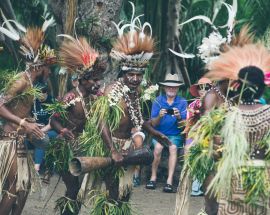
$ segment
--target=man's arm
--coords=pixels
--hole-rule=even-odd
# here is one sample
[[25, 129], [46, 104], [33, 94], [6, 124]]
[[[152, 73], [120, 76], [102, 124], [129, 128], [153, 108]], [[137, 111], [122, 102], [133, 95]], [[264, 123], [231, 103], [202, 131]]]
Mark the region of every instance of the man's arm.
[[29, 122], [25, 119], [23, 119], [17, 116], [8, 110], [8, 109], [5, 104], [17, 95], [25, 90], [27, 86], [27, 82], [25, 82], [21, 80], [16, 80], [2, 96], [1, 95], [0, 102], [0, 117], [6, 120], [7, 121], [17, 124], [19, 127], [24, 128], [26, 133], [29, 134], [33, 134], [39, 138], [43, 138], [45, 134], [42, 132], [36, 123]]
[[[60, 114], [55, 113], [55, 114], [52, 115], [50, 119], [50, 124], [53, 129], [58, 133], [67, 139], [74, 139], [75, 137], [71, 130], [63, 126]], [[71, 111], [72, 111], [72, 107], [69, 106], [70, 102], [75, 99], [76, 99], [76, 97], [75, 93], [71, 90], [71, 91], [65, 94], [62, 101], [63, 101], [64, 104], [67, 105], [68, 108], [65, 110], [69, 113], [72, 114]]]
[[[101, 120], [98, 126], [99, 130], [100, 132], [101, 130], [101, 135], [102, 139], [106, 146], [111, 152], [112, 157], [113, 161], [117, 164], [119, 164], [123, 161], [123, 157], [122, 154], [117, 151], [112, 140], [112, 134], [108, 126], [104, 120]], [[112, 84], [108, 86], [107, 86], [104, 91], [104, 96], [108, 96], [108, 95], [112, 89], [113, 84]]]
[[160, 123], [161, 118], [166, 114], [166, 109], [162, 109], [156, 100], [155, 100], [152, 105], [151, 114], [151, 125], [154, 126], [154, 127], [159, 125]]
[[154, 138], [160, 143], [164, 145], [172, 145], [172, 144], [168, 138], [168, 137], [163, 134], [155, 129], [153, 128], [151, 120], [150, 120], [143, 122], [143, 129], [145, 130], [152, 135], [153, 135], [153, 139]]
[[73, 133], [67, 128], [64, 127], [61, 123], [60, 121], [59, 123], [59, 118], [55, 116], [52, 116], [50, 120], [50, 126], [58, 133], [64, 137], [68, 139], [74, 139], [75, 137]]
[[101, 135], [102, 139], [106, 146], [111, 152], [112, 157], [113, 161], [117, 164], [119, 164], [123, 161], [123, 157], [122, 154], [117, 151], [112, 140], [112, 135], [110, 130], [106, 123], [103, 121], [99, 123], [99, 130], [101, 131]]
[[202, 114], [205, 114], [209, 112], [214, 108], [218, 106], [219, 101], [218, 97], [215, 92], [211, 91], [209, 91], [205, 96], [202, 101]]

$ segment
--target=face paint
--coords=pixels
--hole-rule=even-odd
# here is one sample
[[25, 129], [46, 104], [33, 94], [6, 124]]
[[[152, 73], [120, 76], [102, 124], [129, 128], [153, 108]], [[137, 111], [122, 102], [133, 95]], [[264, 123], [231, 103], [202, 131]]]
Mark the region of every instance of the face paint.
[[141, 83], [143, 78], [143, 74], [140, 72], [130, 71], [132, 72], [128, 72], [122, 77], [124, 78], [124, 82], [128, 87], [132, 89], [132, 88], [134, 89], [138, 87]]

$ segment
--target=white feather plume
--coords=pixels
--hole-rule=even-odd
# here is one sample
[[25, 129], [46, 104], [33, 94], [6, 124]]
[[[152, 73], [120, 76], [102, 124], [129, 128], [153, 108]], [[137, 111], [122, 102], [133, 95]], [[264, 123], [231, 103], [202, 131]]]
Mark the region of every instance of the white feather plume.
[[20, 36], [17, 34], [13, 32], [2, 27], [0, 27], [0, 32], [4, 34], [11, 39], [17, 41], [20, 39]]
[[196, 56], [193, 54], [183, 53], [179, 53], [169, 48], [169, 49], [174, 55], [184, 58], [193, 58]]
[[5, 26], [3, 25], [7, 23], [5, 22], [10, 22], [15, 24], [18, 29], [23, 32], [26, 33], [26, 28], [22, 25], [14, 20], [7, 20], [2, 23], [2, 27]]
[[0, 10], [1, 12], [2, 17], [4, 22], [3, 21], [2, 27], [3, 27], [5, 23], [7, 27], [7, 30], [13, 33], [13, 34], [20, 35], [18, 34], [20, 33], [15, 30], [7, 19], [2, 11], [3, 10]]
[[56, 24], [54, 19], [52, 16], [51, 18], [47, 20], [46, 18], [42, 26], [42, 31], [45, 32], [46, 31], [48, 27], [53, 26]]
[[212, 21], [210, 20], [211, 19], [203, 15], [197, 15], [199, 16], [195, 16], [182, 23], [179, 24], [179, 26], [181, 26], [188, 23], [193, 21], [196, 20], [201, 20], [206, 21], [204, 22], [211, 24], [209, 25], [213, 25]]

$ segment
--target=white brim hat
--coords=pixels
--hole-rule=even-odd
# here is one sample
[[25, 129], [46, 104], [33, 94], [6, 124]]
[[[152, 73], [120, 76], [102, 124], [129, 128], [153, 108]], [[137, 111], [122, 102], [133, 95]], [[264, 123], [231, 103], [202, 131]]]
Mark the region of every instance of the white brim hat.
[[167, 82], [159, 82], [160, 85], [173, 87], [177, 87], [183, 85], [183, 83], [179, 82], [175, 83], [177, 82], [173, 82], [169, 81]]
[[170, 74], [167, 74], [164, 81], [163, 82], [159, 82], [160, 85], [173, 87], [177, 87], [183, 85], [184, 83], [180, 81], [179, 76], [177, 74], [173, 74], [173, 75], [169, 73]]

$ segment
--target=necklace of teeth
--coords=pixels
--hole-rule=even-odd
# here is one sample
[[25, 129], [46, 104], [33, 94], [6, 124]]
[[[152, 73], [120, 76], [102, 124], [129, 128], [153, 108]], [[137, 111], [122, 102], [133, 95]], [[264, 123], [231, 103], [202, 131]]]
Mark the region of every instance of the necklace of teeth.
[[79, 95], [82, 106], [86, 119], [89, 119], [89, 112], [87, 110], [86, 106], [82, 93], [79, 88], [77, 85], [76, 90]]
[[135, 99], [131, 100], [128, 94], [124, 94], [124, 99], [128, 108], [128, 111], [131, 118], [133, 124], [135, 128], [139, 131], [142, 129], [143, 119], [141, 111], [140, 103], [138, 94], [137, 91], [134, 95]]
[[124, 84], [122, 80], [120, 80], [115, 83], [111, 92], [110, 92], [108, 96], [109, 98], [110, 106], [117, 105], [119, 102], [121, 98], [123, 98], [128, 108], [128, 112], [134, 127], [139, 131], [142, 129], [143, 119], [141, 111], [140, 102], [138, 94], [138, 92], [133, 93], [134, 97], [134, 99], [130, 99], [128, 92], [130, 92], [130, 89]]

